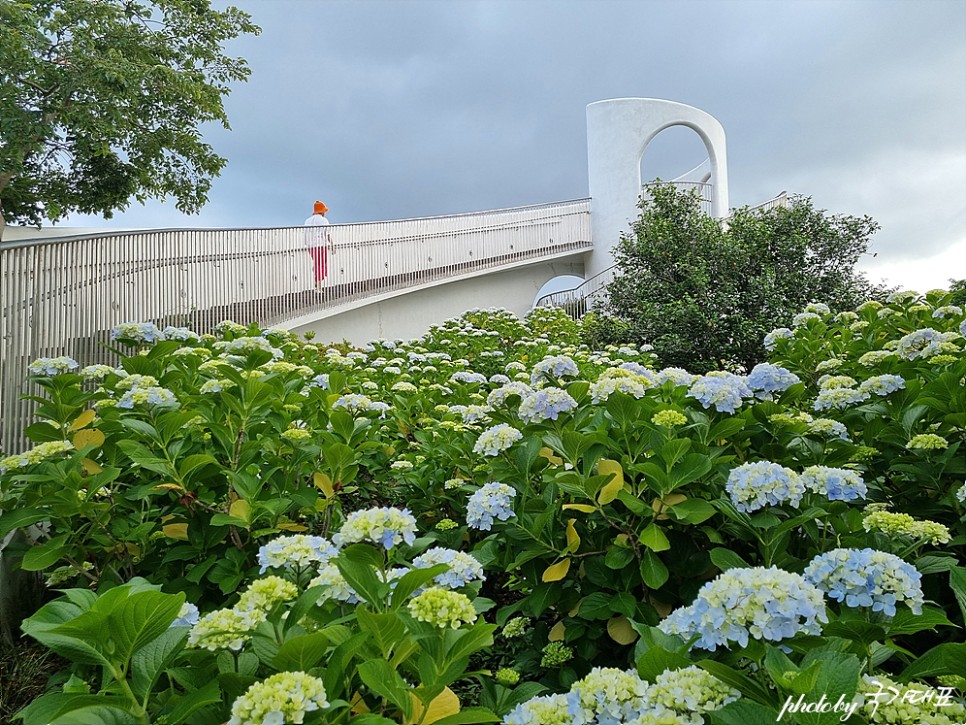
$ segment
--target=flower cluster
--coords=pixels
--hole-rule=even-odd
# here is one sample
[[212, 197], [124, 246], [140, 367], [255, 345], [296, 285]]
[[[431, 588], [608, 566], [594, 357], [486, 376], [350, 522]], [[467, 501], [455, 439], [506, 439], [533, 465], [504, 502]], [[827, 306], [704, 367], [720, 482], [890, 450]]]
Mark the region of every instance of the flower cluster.
[[226, 648], [236, 651], [240, 650], [251, 633], [267, 617], [267, 611], [256, 609], [219, 609], [201, 617], [189, 632], [188, 647], [199, 647], [213, 651]]
[[224, 352], [228, 354], [241, 355], [246, 355], [252, 352], [260, 351], [269, 353], [273, 359], [281, 358], [284, 354], [282, 350], [273, 346], [269, 340], [263, 337], [250, 337], [245, 336], [234, 339], [226, 344], [222, 343], [217, 344], [223, 346]]
[[277, 576], [269, 576], [253, 581], [240, 597], [234, 608], [237, 612], [257, 612], [267, 613], [278, 603], [292, 600], [298, 596], [298, 588], [295, 584]]
[[490, 392], [487, 398], [487, 405], [494, 409], [502, 406], [510, 395], [516, 395], [522, 398], [533, 391], [528, 384], [517, 381], [518, 382], [508, 382]]
[[319, 598], [319, 604], [331, 599], [351, 604], [355, 604], [362, 601], [358, 594], [348, 583], [335, 563], [331, 562], [320, 567], [318, 571], [318, 575], [309, 582], [309, 589], [320, 586], [325, 587]]
[[764, 346], [767, 351], [771, 352], [775, 350], [780, 340], [791, 339], [794, 337], [794, 332], [788, 328], [780, 327], [782, 328], [777, 328], [766, 335], [763, 341]]
[[231, 718], [226, 725], [283, 725], [287, 723], [302, 724], [306, 714], [329, 706], [323, 682], [319, 679], [300, 671], [292, 672], [287, 671], [278, 673], [250, 686], [245, 693], [234, 701], [231, 711]]
[[534, 697], [516, 706], [504, 719], [504, 725], [572, 725], [572, 720], [569, 713], [566, 695], [547, 695]]
[[469, 597], [461, 593], [439, 587], [432, 587], [415, 596], [408, 604], [409, 611], [414, 618], [440, 628], [458, 629], [464, 624], [470, 624], [477, 620], [477, 614]]
[[114, 326], [111, 331], [111, 339], [117, 341], [137, 343], [153, 343], [164, 339], [162, 333], [155, 324], [148, 322], [129, 322]]
[[595, 667], [585, 677], [573, 684], [567, 695], [568, 711], [572, 719], [573, 725], [583, 725], [611, 723], [621, 723], [638, 715], [647, 692], [648, 686], [636, 673], [609, 667]]
[[880, 396], [885, 396], [904, 388], [906, 383], [901, 376], [889, 374], [884, 374], [871, 377], [861, 383], [858, 389], [860, 393], [869, 394], [874, 394]]
[[[941, 692], [921, 682], [898, 683], [880, 674], [862, 676], [857, 693], [864, 701], [859, 713], [865, 716], [869, 725], [891, 725], [903, 723], [922, 725], [957, 725], [966, 721], [966, 709], [961, 702], [947, 696], [941, 700]], [[942, 701], [942, 706], [936, 706]]]
[[718, 709], [740, 697], [741, 694], [696, 665], [676, 670], [668, 670], [657, 676], [647, 691], [646, 696], [650, 706], [659, 712], [663, 710], [669, 710], [685, 715], [693, 713], [700, 715]]
[[762, 363], [755, 366], [747, 377], [747, 386], [754, 391], [755, 397], [764, 400], [772, 400], [774, 395], [782, 392], [801, 381], [797, 375], [782, 367], [768, 363]]
[[504, 637], [511, 638], [521, 637], [527, 630], [529, 627], [529, 619], [525, 617], [515, 617], [508, 620], [501, 631], [501, 633]]
[[821, 466], [809, 466], [800, 475], [800, 480], [808, 490], [825, 496], [830, 500], [850, 501], [859, 498], [864, 499], [868, 492], [867, 486], [862, 478], [856, 471], [845, 469]]
[[62, 356], [57, 357], [42, 357], [35, 360], [28, 365], [27, 371], [30, 375], [50, 377], [61, 374], [71, 372], [79, 368], [79, 364], [70, 357]]
[[351, 512], [337, 534], [332, 537], [336, 546], [341, 547], [348, 544], [366, 541], [383, 546], [387, 551], [404, 542], [409, 545], [414, 544], [416, 533], [416, 520], [408, 510], [389, 507], [381, 507]]
[[561, 666], [573, 658], [574, 653], [572, 648], [559, 641], [551, 641], [542, 650], [541, 667], [548, 669]]
[[916, 540], [922, 539], [932, 544], [947, 543], [951, 537], [949, 529], [945, 526], [939, 523], [927, 520], [918, 520], [905, 513], [895, 513], [879, 509], [871, 509], [864, 517], [862, 522], [863, 528], [867, 531], [879, 531], [891, 538], [899, 536], [906, 537]]
[[549, 387], [531, 391], [522, 399], [518, 412], [520, 419], [529, 423], [535, 423], [545, 420], [557, 420], [559, 414], [577, 409], [577, 402], [565, 391], [558, 388]]
[[136, 384], [125, 392], [115, 405], [119, 408], [132, 409], [137, 405], [174, 408], [178, 407], [180, 403], [174, 393], [169, 389], [155, 385], [140, 385]]
[[533, 367], [530, 380], [531, 385], [535, 385], [546, 382], [548, 378], [553, 381], [559, 380], [564, 377], [574, 377], [579, 374], [577, 365], [571, 357], [561, 355], [544, 358]]
[[680, 412], [670, 409], [660, 411], [652, 416], [651, 421], [654, 425], [671, 428], [679, 425], [683, 425], [687, 423], [687, 417]]
[[516, 490], [508, 485], [497, 482], [489, 482], [472, 494], [467, 503], [467, 509], [466, 520], [469, 527], [481, 530], [490, 530], [496, 518], [504, 522], [515, 515], [512, 509], [512, 500], [516, 495]]
[[951, 342], [956, 333], [943, 333], [931, 328], [922, 328], [906, 335], [899, 340], [896, 349], [896, 354], [907, 360], [927, 359], [939, 354], [949, 352], [956, 352], [958, 348]]
[[[605, 401], [615, 392], [620, 392], [631, 396], [637, 399], [644, 397], [646, 390], [654, 385], [651, 378], [624, 367], [606, 369], [590, 387], [589, 391], [594, 405]], [[633, 363], [627, 363], [632, 366], [641, 367]]]
[[843, 410], [853, 405], [863, 402], [869, 398], [868, 394], [859, 390], [847, 387], [823, 387], [813, 404], [813, 409], [817, 411], [830, 410], [832, 409]]
[[923, 593], [921, 587], [921, 574], [910, 564], [892, 554], [872, 549], [855, 549], [839, 548], [817, 556], [809, 564], [804, 573], [805, 579], [827, 593], [829, 597], [850, 607], [871, 607], [872, 611], [881, 612], [888, 616], [895, 616], [897, 603], [906, 603], [914, 614], [921, 614], [923, 602]]
[[0, 459], [0, 474], [14, 469], [26, 467], [71, 451], [76, 447], [69, 441], [49, 441], [40, 444], [25, 452]]
[[687, 395], [697, 400], [706, 409], [713, 405], [718, 412], [734, 413], [742, 404], [745, 397], [753, 397], [754, 393], [744, 378], [726, 371], [713, 371], [692, 383]]
[[821, 633], [821, 623], [827, 622], [823, 593], [800, 575], [775, 568], [756, 567], [744, 569], [730, 569], [704, 585], [691, 605], [677, 609], [660, 623], [659, 627], [664, 633], [680, 635], [687, 640], [697, 638], [692, 647], [713, 650], [732, 641], [744, 648], [750, 639], [780, 641], [802, 634], [815, 635]]
[[258, 554], [258, 561], [260, 565], [260, 573], [264, 573], [269, 567], [290, 570], [300, 570], [326, 564], [337, 555], [338, 549], [324, 537], [299, 534], [279, 537], [260, 547]]
[[485, 579], [482, 566], [472, 555], [456, 550], [435, 546], [413, 560], [413, 567], [418, 568], [428, 568], [440, 564], [446, 564], [450, 570], [435, 576], [434, 581], [438, 586], [446, 588], [460, 588], [474, 581], [481, 581]]
[[511, 447], [513, 443], [523, 438], [522, 432], [506, 423], [501, 423], [482, 432], [473, 448], [473, 452], [479, 455], [495, 456]]
[[915, 436], [907, 443], [906, 447], [911, 450], [941, 450], [949, 447], [949, 442], [941, 436], [930, 433], [920, 434]]
[[726, 485], [726, 490], [738, 510], [744, 512], [753, 512], [767, 505], [777, 505], [785, 503], [797, 508], [805, 491], [805, 486], [798, 475], [793, 471], [778, 464], [766, 461], [746, 463], [731, 470]]

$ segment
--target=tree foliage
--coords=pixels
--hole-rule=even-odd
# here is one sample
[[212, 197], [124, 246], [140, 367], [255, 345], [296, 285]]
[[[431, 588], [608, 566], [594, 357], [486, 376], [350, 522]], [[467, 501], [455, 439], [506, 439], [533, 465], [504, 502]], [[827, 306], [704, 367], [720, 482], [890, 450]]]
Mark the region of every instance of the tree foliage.
[[241, 34], [261, 32], [248, 15], [231, 6], [222, 11], [212, 9], [209, 0], [37, 0], [31, 2], [0, 0], [0, 183], [0, 220], [39, 224], [43, 218], [54, 222], [73, 211], [111, 216], [114, 210], [126, 208], [132, 199], [175, 197], [178, 210], [192, 214], [205, 203], [211, 183], [227, 162], [203, 141], [201, 125], [210, 121], [229, 127], [223, 103], [232, 82], [246, 79], [250, 71], [244, 59], [226, 56], [222, 45]]
[[859, 257], [867, 251], [870, 237], [879, 227], [870, 217], [834, 216], [814, 207], [809, 197], [795, 197], [790, 206], [759, 210], [737, 209], [725, 225], [701, 212], [697, 196], [668, 185], [657, 185], [641, 204], [642, 213], [614, 251], [620, 273], [609, 287], [608, 312], [628, 325], [635, 342], [652, 344], [662, 363], [701, 372], [724, 367], [749, 369], [766, 357], [762, 342], [764, 335], [776, 327], [789, 324], [793, 315], [810, 302], [822, 302], [833, 307], [850, 307], [880, 291], [854, 269]]

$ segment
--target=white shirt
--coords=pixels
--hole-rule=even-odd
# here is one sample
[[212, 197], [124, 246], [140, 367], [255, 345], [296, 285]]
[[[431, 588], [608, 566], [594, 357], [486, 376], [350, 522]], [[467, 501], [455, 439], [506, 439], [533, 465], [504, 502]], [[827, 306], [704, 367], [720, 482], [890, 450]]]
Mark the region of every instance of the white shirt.
[[317, 228], [327, 226], [331, 223], [324, 215], [314, 214], [304, 221], [304, 226], [309, 228], [304, 231], [304, 238], [306, 246], [312, 248], [326, 246], [327, 238], [327, 231]]

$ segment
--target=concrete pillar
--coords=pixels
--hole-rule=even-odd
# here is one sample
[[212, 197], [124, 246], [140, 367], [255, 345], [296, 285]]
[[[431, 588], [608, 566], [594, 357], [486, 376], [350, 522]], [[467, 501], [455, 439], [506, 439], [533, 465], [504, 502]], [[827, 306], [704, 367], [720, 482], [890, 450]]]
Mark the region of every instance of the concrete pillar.
[[638, 204], [642, 185], [640, 162], [648, 145], [662, 130], [679, 124], [693, 129], [704, 142], [710, 160], [712, 191], [712, 215], [717, 218], [726, 217], [729, 208], [726, 147], [723, 127], [715, 118], [701, 110], [684, 104], [659, 99], [639, 98], [622, 98], [595, 102], [587, 106], [588, 164], [589, 190], [592, 201], [592, 235], [594, 246], [587, 263], [586, 279], [601, 272], [614, 264], [612, 252], [622, 232], [626, 232], [639, 214]]

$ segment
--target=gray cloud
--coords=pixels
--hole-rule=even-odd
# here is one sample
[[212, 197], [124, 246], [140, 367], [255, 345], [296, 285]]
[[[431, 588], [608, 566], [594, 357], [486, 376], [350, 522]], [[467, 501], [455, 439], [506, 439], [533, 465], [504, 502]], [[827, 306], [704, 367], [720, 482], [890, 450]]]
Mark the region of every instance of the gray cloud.
[[[486, 0], [471, 1], [253, 0], [241, 3], [264, 28], [262, 36], [235, 41], [230, 50], [250, 60], [252, 80], [235, 88], [228, 102], [233, 131], [211, 130], [207, 137], [230, 163], [212, 191], [210, 205], [196, 218], [181, 217], [170, 203], [134, 207], [113, 222], [119, 226], [254, 226], [300, 224], [316, 197], [327, 201], [333, 222], [421, 216], [582, 197], [587, 194], [585, 105], [596, 100], [626, 96], [664, 97], [700, 107], [720, 119], [728, 135], [732, 205], [757, 203], [784, 189], [812, 195], [818, 205], [837, 213], [870, 214], [884, 225], [875, 242], [880, 256], [929, 255], [963, 239], [966, 207], [966, 5], [956, 0], [922, 2], [843, 0], [760, 1]], [[701, 160], [696, 137], [673, 128], [657, 138], [644, 164], [666, 178]], [[77, 217], [71, 223], [99, 223]]]

